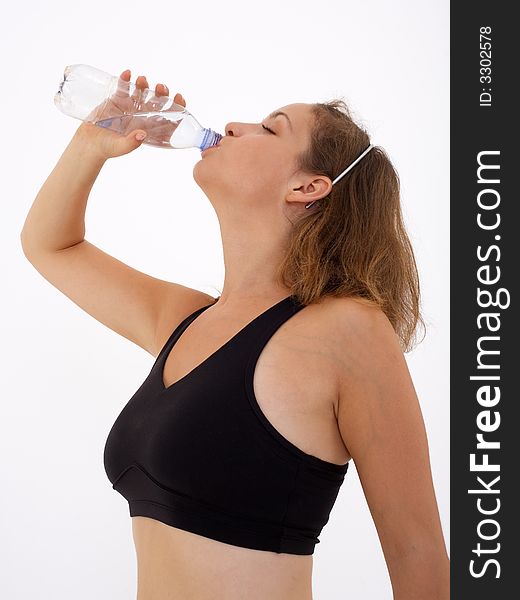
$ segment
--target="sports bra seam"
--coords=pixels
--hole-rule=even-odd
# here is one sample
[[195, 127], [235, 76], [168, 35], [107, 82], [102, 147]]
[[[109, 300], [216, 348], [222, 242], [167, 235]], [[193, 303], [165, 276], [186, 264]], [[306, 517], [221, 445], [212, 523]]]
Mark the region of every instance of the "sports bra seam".
[[[210, 505], [206, 502], [189, 497], [178, 492], [162, 484], [157, 480], [139, 463], [134, 461], [131, 465], [127, 466], [116, 479], [112, 487], [114, 487], [124, 474], [132, 468], [136, 468], [142, 472], [152, 483], [164, 491], [178, 497], [181, 500], [175, 500], [178, 502], [185, 502], [194, 506], [196, 511], [199, 508], [221, 515], [225, 518], [235, 518], [251, 520], [251, 517], [244, 517]], [[279, 523], [274, 522], [267, 519], [255, 519], [260, 525], [275, 526], [280, 526]], [[144, 502], [148, 500], [141, 500]], [[167, 505], [160, 505], [167, 507]]]
[[[298, 540], [301, 539], [285, 531], [286, 527], [285, 523], [283, 520], [281, 524], [271, 523], [269, 526], [280, 529], [279, 534], [274, 535], [281, 540]], [[180, 507], [176, 505], [174, 510], [178, 510], [182, 513], [209, 521], [215, 522], [219, 519], [215, 519], [212, 515], [204, 515], [185, 507]], [[232, 522], [234, 517], [230, 515], [231, 522], [222, 523], [224, 526], [258, 535], [259, 531], [258, 527], [255, 529], [241, 525]], [[152, 500], [140, 499], [134, 499], [129, 501], [130, 505], [135, 503], [146, 504], [151, 504], [167, 510], [171, 511], [172, 507]], [[250, 519], [251, 522], [258, 522], [253, 519]], [[261, 530], [262, 523], [258, 521]], [[241, 519], [243, 517], [235, 517]]]

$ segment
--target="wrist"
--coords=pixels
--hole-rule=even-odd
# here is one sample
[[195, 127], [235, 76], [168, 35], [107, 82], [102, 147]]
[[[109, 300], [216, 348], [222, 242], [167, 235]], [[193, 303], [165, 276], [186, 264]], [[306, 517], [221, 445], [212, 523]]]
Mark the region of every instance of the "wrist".
[[95, 137], [98, 132], [92, 129], [97, 127], [95, 125], [84, 121], [76, 131], [69, 144], [69, 147], [79, 154], [82, 159], [86, 159], [99, 164], [100, 168], [104, 164], [109, 157], [105, 155], [95, 140]]

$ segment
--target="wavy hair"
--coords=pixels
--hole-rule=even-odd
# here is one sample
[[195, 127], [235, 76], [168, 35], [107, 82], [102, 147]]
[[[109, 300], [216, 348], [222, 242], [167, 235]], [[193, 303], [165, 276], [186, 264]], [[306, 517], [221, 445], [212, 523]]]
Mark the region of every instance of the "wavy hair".
[[[409, 352], [415, 345], [418, 325], [425, 329], [425, 324], [420, 311], [420, 287], [417, 267], [411, 243], [406, 232], [400, 202], [400, 183], [398, 174], [385, 151], [380, 146], [375, 146], [347, 174], [334, 185], [328, 195], [315, 202], [293, 226], [285, 255], [277, 271], [277, 277], [303, 305], [315, 303], [328, 296], [357, 298], [366, 303], [380, 307], [394, 328], [404, 352]], [[339, 98], [326, 102], [312, 104], [314, 120], [308, 147], [299, 157], [299, 166], [303, 171], [328, 176], [332, 181], [371, 144], [368, 133], [355, 123], [345, 102]]]

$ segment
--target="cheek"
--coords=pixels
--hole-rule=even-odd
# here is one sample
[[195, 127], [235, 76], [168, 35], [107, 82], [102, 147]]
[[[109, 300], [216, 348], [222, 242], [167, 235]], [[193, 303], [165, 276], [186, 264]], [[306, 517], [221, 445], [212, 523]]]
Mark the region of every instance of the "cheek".
[[264, 144], [256, 142], [242, 147], [237, 146], [228, 156], [221, 158], [226, 159], [226, 164], [230, 166], [232, 165], [245, 176], [260, 175], [265, 179], [266, 177], [272, 179], [277, 180], [286, 172], [287, 158], [282, 152], [271, 145]]
[[258, 153], [238, 156], [235, 163], [236, 169], [235, 173], [239, 179], [243, 181], [243, 187], [248, 187], [252, 189], [261, 190], [265, 193], [271, 193], [281, 185], [279, 184], [287, 179], [287, 173], [284, 164], [284, 157], [278, 156], [272, 153], [260, 152]]
[[239, 140], [220, 149], [207, 153], [202, 162], [206, 162], [205, 168], [213, 183], [219, 182], [236, 193], [241, 191], [244, 193], [259, 192], [263, 194], [276, 194], [284, 187], [291, 173], [288, 166], [291, 160], [283, 148], [278, 148], [266, 139], [258, 138], [259, 139]]

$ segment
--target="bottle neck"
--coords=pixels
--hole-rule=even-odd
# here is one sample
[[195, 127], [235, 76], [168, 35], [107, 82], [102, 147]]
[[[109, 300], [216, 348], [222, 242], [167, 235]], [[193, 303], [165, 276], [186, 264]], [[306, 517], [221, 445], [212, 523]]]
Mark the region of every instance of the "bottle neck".
[[219, 143], [223, 136], [209, 128], [204, 128], [203, 133], [203, 137], [199, 147], [201, 151], [206, 149]]

